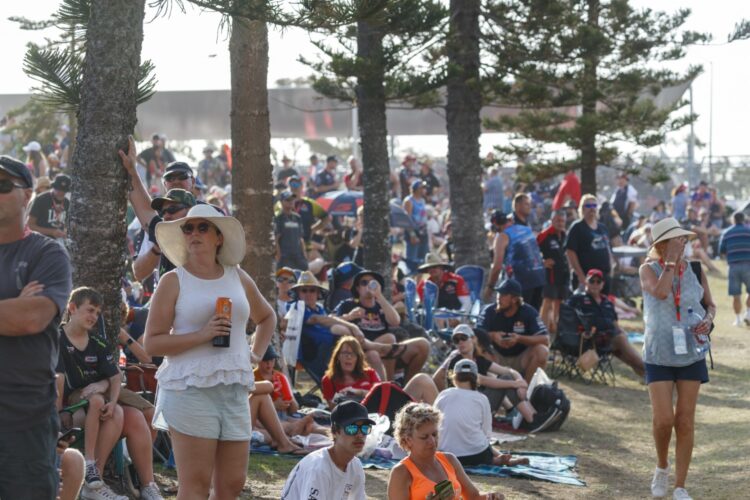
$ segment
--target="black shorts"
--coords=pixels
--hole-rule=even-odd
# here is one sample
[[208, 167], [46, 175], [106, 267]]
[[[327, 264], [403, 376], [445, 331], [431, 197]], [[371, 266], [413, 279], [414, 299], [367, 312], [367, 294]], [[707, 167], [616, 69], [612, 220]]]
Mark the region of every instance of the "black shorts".
[[709, 382], [709, 377], [705, 359], [704, 359], [687, 366], [679, 367], [668, 366], [645, 363], [646, 381], [647, 384], [654, 382], [665, 381], [671, 381], [675, 382], [679, 380], [684, 380], [699, 381], [703, 383]]
[[486, 449], [479, 453], [474, 455], [457, 457], [460, 463], [465, 467], [475, 466], [482, 465], [491, 465], [493, 462], [493, 454], [490, 445]]
[[49, 417], [44, 423], [28, 429], [11, 431], [0, 429], [0, 498], [4, 499], [23, 500], [54, 499], [57, 495], [58, 480], [56, 444], [59, 432], [59, 418], [53, 406]]
[[567, 299], [570, 294], [570, 291], [567, 283], [563, 284], [545, 284], [543, 291], [543, 298], [546, 299], [559, 300], [563, 300]]

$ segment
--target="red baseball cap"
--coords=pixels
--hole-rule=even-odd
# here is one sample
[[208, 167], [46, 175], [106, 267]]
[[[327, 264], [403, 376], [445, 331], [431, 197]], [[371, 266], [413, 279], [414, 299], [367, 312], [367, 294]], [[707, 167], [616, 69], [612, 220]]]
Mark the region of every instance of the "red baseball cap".
[[591, 277], [596, 276], [602, 279], [603, 281], [604, 277], [603, 273], [601, 270], [597, 269], [594, 268], [589, 270], [586, 275], [587, 279]]

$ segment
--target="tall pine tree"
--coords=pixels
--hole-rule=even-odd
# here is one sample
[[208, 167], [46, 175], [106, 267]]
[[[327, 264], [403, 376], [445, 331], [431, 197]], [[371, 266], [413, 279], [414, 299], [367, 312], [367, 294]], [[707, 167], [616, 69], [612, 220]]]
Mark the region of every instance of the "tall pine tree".
[[[618, 142], [629, 142], [641, 147], [651, 147], [663, 143], [667, 132], [681, 128], [696, 117], [688, 115], [672, 116], [672, 112], [682, 104], [660, 107], [653, 99], [663, 88], [691, 80], [699, 74], [701, 68], [693, 67], [682, 73], [670, 70], [667, 63], [684, 58], [686, 46], [709, 39], [705, 34], [680, 30], [691, 11], [683, 9], [671, 15], [649, 9], [634, 9], [628, 0], [500, 0], [492, 4], [491, 18], [498, 34], [494, 41], [498, 67], [510, 76], [512, 82], [496, 87], [501, 103], [522, 108], [517, 115], [503, 117], [485, 124], [500, 130], [513, 132], [518, 140], [498, 150], [522, 162], [521, 177], [528, 180], [547, 177], [575, 168], [581, 168], [582, 188], [584, 192], [596, 192], [596, 166], [611, 164], [619, 155]], [[544, 155], [544, 146], [551, 143], [567, 145], [578, 157], [565, 160], [549, 159]]]

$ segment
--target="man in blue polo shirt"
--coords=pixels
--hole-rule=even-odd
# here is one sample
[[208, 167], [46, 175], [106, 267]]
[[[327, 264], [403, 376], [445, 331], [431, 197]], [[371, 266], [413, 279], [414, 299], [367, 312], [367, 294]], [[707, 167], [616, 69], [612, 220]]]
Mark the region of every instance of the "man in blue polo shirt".
[[729, 295], [733, 297], [733, 308], [736, 316], [734, 326], [742, 325], [741, 308], [741, 297], [743, 284], [748, 295], [746, 299], [746, 310], [744, 318], [744, 323], [750, 326], [750, 228], [745, 225], [745, 216], [743, 212], [736, 212], [733, 217], [734, 225], [724, 230], [720, 238], [719, 249], [720, 254], [725, 255], [729, 266], [728, 281]]

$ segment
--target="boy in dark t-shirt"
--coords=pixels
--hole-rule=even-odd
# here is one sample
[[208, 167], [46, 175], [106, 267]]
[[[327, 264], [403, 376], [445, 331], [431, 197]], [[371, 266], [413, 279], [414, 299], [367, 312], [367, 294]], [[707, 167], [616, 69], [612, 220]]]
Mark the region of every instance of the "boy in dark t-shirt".
[[[101, 479], [101, 470], [121, 434], [123, 425], [123, 410], [117, 403], [120, 390], [120, 372], [113, 353], [104, 340], [88, 332], [96, 326], [101, 308], [102, 300], [98, 292], [90, 288], [82, 287], [72, 292], [68, 305], [69, 320], [60, 327], [60, 347], [57, 373], [62, 374], [58, 387], [58, 406], [62, 406], [64, 398], [69, 405], [88, 400], [83, 427], [85, 432], [84, 455], [86, 463], [84, 494], [90, 489], [98, 492], [107, 487]], [[83, 411], [79, 409], [73, 416], [73, 425], [81, 426], [79, 421], [84, 418]]]

